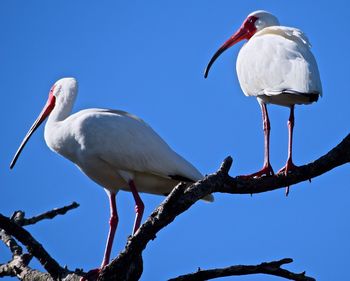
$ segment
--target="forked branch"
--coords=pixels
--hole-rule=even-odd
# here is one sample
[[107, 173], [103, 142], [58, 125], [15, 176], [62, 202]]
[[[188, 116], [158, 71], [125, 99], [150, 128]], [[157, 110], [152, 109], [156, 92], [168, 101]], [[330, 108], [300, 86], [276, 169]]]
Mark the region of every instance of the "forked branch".
[[[238, 177], [233, 178], [228, 175], [232, 162], [231, 156], [226, 158], [218, 171], [189, 186], [181, 183], [175, 187], [171, 193], [156, 209], [134, 235], [128, 239], [125, 249], [107, 266], [103, 270], [98, 280], [102, 281], [111, 280], [139, 280], [143, 270], [142, 253], [149, 241], [155, 239], [158, 232], [170, 223], [179, 215], [187, 210], [197, 201], [209, 194], [217, 192], [235, 194], [251, 194], [269, 191], [293, 185], [313, 178], [323, 174], [337, 167], [350, 162], [350, 133], [334, 148], [314, 162], [298, 167], [286, 176], [281, 174], [253, 179], [246, 179]], [[16, 212], [12, 219], [0, 215], [0, 229], [4, 230], [6, 234], [12, 236], [25, 245], [29, 252], [30, 256], [34, 256], [39, 259], [49, 273], [56, 278], [64, 275], [66, 280], [78, 280], [82, 272], [72, 273], [61, 267], [27, 231], [20, 226], [30, 224], [61, 213], [56, 210], [28, 220], [24, 219], [24, 213]], [[207, 274], [213, 275], [222, 274], [240, 275], [258, 273], [273, 275], [292, 280], [315, 280], [301, 273], [293, 273], [280, 267], [284, 264], [291, 262], [291, 258], [273, 262], [269, 262], [251, 266], [234, 266], [222, 269], [217, 269], [202, 271], [184, 276]], [[1, 276], [13, 276], [17, 273], [9, 270], [8, 264], [0, 265]], [[13, 256], [21, 257], [21, 250], [13, 243], [8, 245], [12, 253], [17, 253]], [[47, 280], [47, 274], [36, 272], [43, 275], [35, 280]], [[188, 277], [181, 276], [172, 280], [206, 280], [204, 279], [177, 279]], [[6, 243], [10, 243], [8, 238], [1, 239]], [[25, 268], [27, 262], [24, 258], [24, 266]], [[76, 206], [62, 208], [71, 208]]]
[[210, 175], [186, 188], [185, 184], [179, 184], [157, 208], [133, 236], [129, 238], [128, 242], [124, 250], [107, 266], [104, 269], [98, 280], [102, 281], [113, 280], [136, 280], [141, 276], [142, 272], [140, 268], [141, 255], [149, 241], [153, 240], [159, 231], [174, 220], [179, 215], [188, 209], [196, 202], [207, 195], [216, 192], [235, 194], [249, 194], [265, 192], [293, 185], [303, 181], [310, 180], [337, 167], [350, 162], [350, 134], [348, 134], [339, 144], [323, 156], [311, 163], [298, 167], [287, 175], [281, 174], [253, 179], [247, 179], [238, 177], [232, 178], [227, 174], [232, 164], [232, 158], [227, 156], [220, 168], [216, 173]]

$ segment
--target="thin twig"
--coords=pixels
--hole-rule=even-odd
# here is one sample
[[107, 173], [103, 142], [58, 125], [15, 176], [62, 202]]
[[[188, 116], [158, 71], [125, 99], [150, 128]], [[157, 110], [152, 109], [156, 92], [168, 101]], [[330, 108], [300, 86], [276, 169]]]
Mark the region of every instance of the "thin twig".
[[22, 211], [15, 211], [13, 215], [11, 216], [11, 220], [12, 220], [21, 226], [31, 225], [45, 219], [52, 219], [58, 215], [63, 215], [67, 213], [69, 211], [78, 207], [79, 207], [79, 203], [74, 202], [69, 205], [60, 208], [56, 208], [36, 216], [26, 219], [25, 217], [25, 213]]
[[282, 265], [287, 264], [293, 262], [293, 260], [289, 258], [285, 258], [278, 261], [266, 262], [256, 265], [237, 265], [224, 268], [220, 268], [207, 270], [199, 270], [194, 273], [183, 275], [177, 277], [169, 280], [170, 281], [201, 281], [230, 276], [238, 276], [256, 274], [265, 274], [277, 276], [291, 280], [300, 281], [315, 281], [315, 279], [311, 277], [306, 276], [305, 272], [299, 273], [294, 273], [287, 270], [281, 268]]

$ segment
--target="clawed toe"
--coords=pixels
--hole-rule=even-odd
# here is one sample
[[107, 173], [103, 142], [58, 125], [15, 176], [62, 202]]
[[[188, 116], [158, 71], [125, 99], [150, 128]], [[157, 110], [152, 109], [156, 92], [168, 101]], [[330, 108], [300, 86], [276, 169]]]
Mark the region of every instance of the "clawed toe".
[[[288, 159], [288, 160], [285, 166], [281, 168], [278, 172], [278, 174], [285, 174], [283, 175], [287, 176], [289, 172], [293, 171], [293, 170], [298, 167], [291, 161], [293, 160]], [[288, 196], [289, 194], [289, 187], [291, 186], [287, 186], [286, 188], [285, 195]]]
[[270, 164], [266, 164], [261, 170], [252, 174], [246, 175], [241, 175], [238, 177], [246, 179], [257, 178], [264, 176], [273, 176], [274, 174], [274, 172]]
[[284, 173], [286, 175], [290, 172], [296, 169], [299, 166], [294, 165], [294, 163], [290, 160], [288, 160], [285, 166], [281, 168], [278, 172], [278, 174]]

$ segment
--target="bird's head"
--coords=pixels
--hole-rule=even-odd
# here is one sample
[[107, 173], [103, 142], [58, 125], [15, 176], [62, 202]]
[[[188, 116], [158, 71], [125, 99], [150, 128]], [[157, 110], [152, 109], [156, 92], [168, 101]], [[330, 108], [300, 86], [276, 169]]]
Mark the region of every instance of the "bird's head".
[[35, 121], [27, 133], [17, 151], [10, 165], [10, 169], [13, 168], [21, 152], [31, 136], [44, 120], [48, 117], [55, 107], [57, 102], [61, 102], [65, 99], [69, 98], [70, 95], [65, 94], [67, 93], [76, 92], [77, 88], [77, 83], [76, 79], [72, 78], [62, 78], [55, 83], [50, 89], [48, 98], [46, 103], [40, 114]]
[[74, 78], [71, 77], [67, 78], [63, 78], [55, 82], [53, 86], [52, 86], [50, 90], [48, 99], [47, 104], [50, 102], [54, 105], [57, 103], [61, 103], [72, 96], [71, 93], [74, 93], [73, 97], [77, 91], [78, 85], [77, 80]]
[[248, 15], [248, 16], [244, 21], [239, 29], [221, 46], [213, 56], [207, 66], [205, 70], [204, 77], [207, 78], [210, 69], [212, 65], [215, 61], [223, 52], [237, 43], [245, 39], [249, 40], [255, 33], [267, 27], [279, 25], [279, 21], [275, 16], [268, 12], [261, 10], [252, 13]]

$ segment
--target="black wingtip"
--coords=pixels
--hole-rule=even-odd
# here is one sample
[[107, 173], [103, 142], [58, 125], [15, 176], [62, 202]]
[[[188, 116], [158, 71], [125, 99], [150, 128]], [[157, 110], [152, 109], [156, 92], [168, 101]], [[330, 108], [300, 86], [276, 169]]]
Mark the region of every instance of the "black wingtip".
[[310, 102], [317, 102], [319, 98], [320, 94], [318, 93], [314, 93], [316, 94], [311, 94], [310, 97]]

